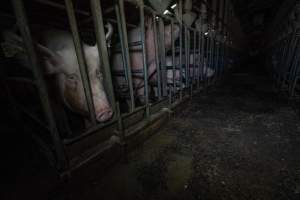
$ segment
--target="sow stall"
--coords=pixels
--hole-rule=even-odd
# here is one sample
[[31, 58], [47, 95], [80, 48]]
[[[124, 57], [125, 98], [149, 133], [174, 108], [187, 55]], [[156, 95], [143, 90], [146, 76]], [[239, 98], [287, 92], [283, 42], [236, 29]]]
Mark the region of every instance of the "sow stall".
[[274, 81], [276, 87], [279, 91], [283, 91], [288, 97], [293, 98], [299, 98], [299, 59], [300, 54], [299, 41], [300, 9], [300, 5], [298, 1], [291, 0], [284, 3], [277, 15], [272, 26], [268, 34], [270, 36], [267, 45], [267, 65]]
[[[51, 164], [62, 174], [69, 173], [89, 162], [100, 158], [108, 165], [124, 156], [126, 150], [134, 147], [165, 122], [176, 107], [196, 93], [204, 90], [222, 80], [228, 63], [232, 62], [234, 51], [231, 20], [233, 16], [230, 0], [194, 1], [189, 0], [183, 1], [131, 0], [125, 1], [121, 0], [109, 1], [92, 0], [88, 1], [70, 0], [61, 1], [55, 0], [33, 0], [29, 1], [13, 0], [1, 8], [0, 13], [4, 19], [1, 32], [9, 30], [17, 35], [13, 45], [3, 39], [1, 43], [1, 57], [3, 68], [1, 85], [5, 90], [5, 96], [11, 103], [10, 108], [14, 112], [16, 123], [21, 124], [25, 132], [31, 133], [32, 137]], [[63, 30], [71, 33], [79, 69], [88, 114], [84, 116], [72, 111], [57, 98], [56, 86], [49, 84], [50, 77], [45, 74], [42, 62], [36, 35], [46, 29], [54, 29]], [[88, 65], [89, 61], [85, 54], [85, 44], [96, 45], [99, 59], [101, 81], [113, 114], [110, 119], [100, 122], [95, 114], [95, 103]], [[122, 59], [122, 70], [112, 68], [113, 58], [118, 53]], [[150, 43], [153, 44], [154, 59], [152, 63], [148, 63], [149, 52], [149, 33], [154, 33]], [[140, 56], [138, 60], [143, 62], [141, 68], [134, 68], [132, 59], [134, 52]], [[18, 57], [21, 53], [26, 53], [27, 63], [27, 68], [20, 65]], [[137, 32], [139, 37], [132, 40], [132, 32]], [[144, 92], [141, 96], [136, 93], [140, 89]], [[108, 38], [108, 33], [113, 30], [112, 36]], [[150, 71], [151, 65], [155, 66], [154, 70]], [[152, 30], [147, 24], [152, 23]], [[117, 80], [123, 78], [122, 84]], [[136, 84], [137, 78], [141, 84]], [[209, 72], [213, 75], [208, 76]]]

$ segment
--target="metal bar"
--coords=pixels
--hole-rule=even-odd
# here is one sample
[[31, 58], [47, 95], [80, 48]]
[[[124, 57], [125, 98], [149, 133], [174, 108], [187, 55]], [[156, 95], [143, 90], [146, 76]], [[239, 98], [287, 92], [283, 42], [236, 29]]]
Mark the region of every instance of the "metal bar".
[[92, 125], [96, 125], [95, 111], [94, 107], [94, 103], [92, 99], [92, 92], [90, 87], [88, 74], [87, 69], [87, 67], [81, 43], [75, 16], [72, 0], [65, 0], [66, 7], [70, 26], [73, 38], [76, 54], [78, 61], [79, 67], [83, 85], [89, 113]]
[[150, 115], [149, 106], [149, 100], [148, 83], [148, 72], [146, 54], [145, 38], [145, 34], [144, 13], [144, 2], [143, 0], [139, 0], [139, 5], [140, 23], [142, 47], [143, 68], [144, 72], [144, 87], [145, 97], [146, 113], [146, 117], [148, 120]]
[[210, 38], [208, 36], [205, 38], [206, 42], [206, 49], [205, 47], [206, 54], [206, 68], [204, 69], [205, 73], [204, 71], [205, 84], [207, 87], [207, 83], [208, 79], [207, 76], [207, 72], [209, 65], [209, 60], [210, 56], [209, 58], [210, 54], [209, 56], [210, 52], [209, 53], [210, 49]]
[[57, 166], [60, 170], [66, 168], [67, 164], [66, 157], [64, 151], [64, 147], [61, 140], [56, 124], [53, 111], [50, 104], [49, 95], [47, 91], [46, 83], [43, 78], [43, 74], [41, 68], [39, 67], [39, 63], [31, 35], [26, 15], [24, 8], [23, 0], [14, 0], [12, 1], [14, 12], [15, 12], [17, 24], [21, 33], [29, 58], [30, 63], [32, 67], [33, 74], [37, 84], [38, 88], [39, 95], [46, 120], [49, 125], [51, 135], [55, 153], [58, 161]]
[[175, 98], [176, 88], [177, 90], [176, 85], [176, 81], [175, 76], [176, 78], [176, 72], [175, 67], [176, 69], [175, 53], [175, 45], [174, 30], [174, 22], [172, 19], [171, 24], [171, 35], [172, 39], [171, 37], [172, 41], [172, 56], [173, 76], [172, 78], [173, 82], [173, 94]]
[[182, 20], [182, 0], [179, 0], [179, 6], [178, 4], [179, 12], [179, 23], [180, 29], [179, 33], [180, 37], [179, 38], [179, 52], [180, 54], [179, 59], [180, 75], [180, 100], [182, 100], [183, 94], [183, 80], [182, 73], [183, 75], [182, 59], [182, 45], [183, 47], [182, 40], [183, 23]]
[[184, 53], [185, 51], [185, 80], [186, 88], [190, 87], [189, 86], [189, 62], [188, 64], [189, 59], [188, 44], [188, 30], [186, 26], [184, 26], [185, 40], [184, 44], [185, 49]]
[[132, 74], [130, 66], [130, 59], [128, 41], [125, 13], [124, 8], [124, 4], [123, 0], [119, 0], [115, 7], [117, 18], [119, 32], [120, 40], [122, 51], [123, 64], [125, 69], [125, 72], [129, 89], [130, 99], [130, 111], [132, 112], [135, 108], [135, 103], [133, 85], [132, 78]]
[[120, 107], [119, 102], [116, 102], [116, 108], [118, 123], [118, 132], [120, 136], [122, 142], [123, 141], [124, 143], [125, 139], [125, 133], [123, 124], [123, 120], [120, 112]]
[[[63, 10], [66, 10], [66, 6], [65, 6], [62, 4], [49, 0], [33, 0], [35, 1], [42, 4], [50, 6], [56, 8]], [[90, 13], [86, 11], [75, 9], [74, 11], [79, 14], [85, 15], [86, 16], [90, 16]]]
[[201, 81], [204, 81], [205, 77], [204, 71], [205, 61], [205, 52], [206, 54], [205, 49], [205, 37], [203, 33], [200, 33], [201, 37]]
[[158, 36], [156, 20], [156, 16], [157, 15], [153, 14], [153, 26], [154, 36], [155, 52], [155, 59], [156, 67], [157, 73], [156, 71], [157, 77], [157, 81], [158, 87], [157, 85], [158, 93], [158, 99], [161, 100], [162, 96], [162, 91], [161, 76], [161, 72], [159, 62], [159, 53]]
[[167, 96], [167, 89], [166, 72], [166, 61], [165, 54], [166, 56], [165, 47], [165, 33], [164, 35], [165, 30], [164, 23], [162, 18], [160, 18], [158, 19], [159, 27], [159, 41], [160, 59], [161, 68], [162, 86], [162, 94], [163, 96]]
[[115, 98], [113, 88], [110, 65], [109, 63], [109, 59], [106, 42], [103, 19], [102, 14], [102, 10], [101, 5], [99, 0], [92, 0], [90, 1], [91, 5], [91, 9], [94, 23], [96, 39], [97, 43], [99, 56], [101, 60], [101, 65], [103, 70], [104, 80], [104, 87], [111, 105], [114, 112], [115, 114], [116, 109]]
[[194, 35], [194, 37], [193, 41], [194, 39], [193, 44], [193, 81], [192, 85], [193, 85], [195, 81], [195, 77], [196, 73], [195, 72], [196, 58], [196, 46], [197, 44], [196, 31], [193, 31]]
[[201, 61], [202, 63], [201, 56], [202, 53], [201, 48], [202, 39], [201, 37], [201, 33], [199, 30], [198, 35], [198, 42], [199, 40], [198, 45], [198, 67], [197, 82], [197, 88], [200, 89], [200, 78], [202, 75], [200, 71], [201, 69]]

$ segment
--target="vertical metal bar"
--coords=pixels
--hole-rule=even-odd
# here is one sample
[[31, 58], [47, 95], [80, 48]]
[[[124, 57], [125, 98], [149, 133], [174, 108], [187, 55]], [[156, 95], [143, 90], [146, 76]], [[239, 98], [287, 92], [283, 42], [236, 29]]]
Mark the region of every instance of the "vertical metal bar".
[[201, 81], [204, 81], [205, 77], [204, 71], [205, 61], [205, 52], [206, 54], [205, 49], [205, 37], [203, 33], [199, 33], [201, 34]]
[[98, 48], [99, 56], [102, 62], [101, 61], [103, 71], [104, 79], [104, 86], [108, 95], [109, 100], [114, 112], [116, 111], [116, 107], [115, 100], [113, 85], [112, 81], [111, 72], [109, 61], [109, 59], [106, 42], [103, 19], [102, 14], [102, 10], [101, 5], [99, 0], [91, 0], [91, 9], [94, 23], [96, 38]]
[[140, 23], [141, 34], [142, 48], [143, 68], [144, 78], [145, 96], [146, 114], [146, 118], [148, 119], [150, 115], [149, 105], [149, 101], [148, 84], [148, 74], [146, 54], [145, 37], [145, 31], [144, 14], [144, 2], [143, 0], [139, 0], [139, 5]]
[[221, 20], [219, 26], [219, 34], [221, 34], [220, 40], [221, 39], [219, 42], [219, 61], [218, 65], [219, 71], [219, 77], [223, 76], [222, 75], [222, 52], [223, 46], [222, 39], [224, 32], [224, 16], [223, 18], [224, 14], [224, 6], [225, 0], [220, 0], [219, 11], [219, 20]]
[[198, 42], [199, 40], [198, 45], [198, 67], [197, 82], [197, 88], [200, 89], [200, 76], [202, 76], [200, 71], [201, 69], [201, 61], [202, 63], [201, 54], [202, 54], [201, 47], [202, 40], [201, 39], [201, 31], [198, 31]]
[[206, 40], [206, 61], [205, 59], [206, 63], [206, 68], [204, 70], [205, 72], [204, 73], [205, 83], [206, 87], [208, 82], [207, 72], [209, 67], [209, 63], [210, 59], [209, 61], [210, 55], [210, 39], [209, 35], [205, 38]]
[[175, 45], [174, 30], [175, 30], [174, 27], [174, 22], [172, 18], [171, 23], [171, 35], [172, 39], [171, 37], [172, 41], [172, 64], [173, 78], [172, 76], [173, 84], [173, 93], [174, 97], [176, 93], [176, 78], [175, 80], [176, 74], [176, 68], [175, 53]]
[[188, 44], [188, 30], [187, 26], [184, 27], [185, 41], [184, 43], [185, 47], [185, 52], [184, 50], [185, 56], [185, 78], [186, 90], [189, 86], [189, 62], [188, 64], [189, 59]]
[[13, 0], [12, 2], [14, 11], [16, 16], [17, 24], [21, 33], [29, 58], [30, 63], [32, 67], [33, 74], [37, 84], [38, 88], [39, 95], [46, 120], [49, 125], [52, 140], [58, 163], [57, 166], [59, 169], [63, 169], [67, 167], [67, 163], [63, 144], [60, 138], [54, 116], [53, 110], [52, 110], [49, 98], [49, 93], [48, 95], [46, 84], [43, 78], [43, 74], [41, 68], [39, 67], [39, 63], [33, 42], [28, 24], [27, 17], [25, 12], [24, 5], [22, 0]]
[[193, 30], [194, 35], [193, 48], [193, 80], [192, 84], [194, 84], [196, 75], [195, 69], [197, 68], [195, 68], [196, 64], [196, 47], [197, 43], [196, 32], [197, 31]]
[[215, 72], [215, 68], [214, 64], [215, 65], [214, 61], [215, 51], [214, 53], [215, 47], [215, 36], [214, 38], [215, 30], [213, 35], [211, 35], [210, 39], [211, 37], [211, 52], [210, 61], [211, 65], [210, 63], [210, 68], [214, 70]]
[[130, 102], [130, 110], [132, 113], [135, 109], [134, 91], [133, 88], [132, 74], [130, 64], [130, 60], [129, 49], [127, 33], [126, 20], [125, 12], [124, 7], [124, 2], [123, 0], [119, 0], [117, 4], [115, 4], [115, 8], [117, 19], [119, 34], [121, 44], [123, 61], [123, 65], [125, 69], [125, 73], [127, 78], [127, 83], [129, 88]]
[[94, 103], [92, 99], [92, 92], [90, 87], [88, 74], [87, 69], [87, 67], [81, 43], [77, 25], [74, 9], [73, 5], [72, 0], [65, 0], [66, 7], [70, 26], [73, 38], [76, 54], [78, 61], [81, 76], [83, 85], [88, 108], [89, 112], [90, 118], [92, 125], [95, 125], [96, 123], [94, 105]]
[[153, 26], [154, 36], [155, 52], [155, 57], [156, 69], [157, 79], [158, 95], [159, 100], [163, 99], [162, 98], [162, 89], [161, 78], [162, 76], [159, 63], [159, 51], [158, 38], [157, 25], [156, 20], [156, 16], [153, 12]]
[[183, 84], [182, 86], [183, 82], [183, 80], [182, 73], [183, 75], [182, 59], [182, 45], [183, 47], [182, 40], [183, 39], [182, 36], [183, 25], [182, 18], [182, 0], [179, 0], [179, 6], [178, 4], [179, 14], [179, 24], [180, 28], [179, 35], [180, 36], [179, 39], [179, 54], [180, 52], [179, 59], [180, 76], [180, 100], [182, 99], [183, 95]]
[[291, 66], [290, 74], [288, 78], [288, 84], [289, 84], [288, 86], [289, 92], [291, 95], [292, 97], [294, 94], [294, 90], [295, 82], [297, 74], [297, 69], [299, 62], [298, 64], [299, 60], [299, 48], [298, 48], [294, 51], [296, 51], [295, 57], [292, 63], [292, 68]]
[[216, 48], [215, 57], [216, 57], [215, 60], [216, 58], [215, 65], [215, 78], [218, 79], [219, 73], [219, 41], [216, 40]]
[[118, 120], [118, 130], [120, 137], [123, 143], [125, 140], [125, 134], [124, 129], [123, 122], [120, 110], [120, 106], [119, 102], [116, 102], [116, 113]]
[[164, 35], [165, 29], [163, 19], [161, 17], [158, 19], [159, 27], [159, 37], [160, 55], [161, 70], [162, 84], [162, 94], [163, 96], [167, 96], [167, 92], [166, 69], [166, 60], [165, 55], [166, 57], [165, 46], [165, 33]]

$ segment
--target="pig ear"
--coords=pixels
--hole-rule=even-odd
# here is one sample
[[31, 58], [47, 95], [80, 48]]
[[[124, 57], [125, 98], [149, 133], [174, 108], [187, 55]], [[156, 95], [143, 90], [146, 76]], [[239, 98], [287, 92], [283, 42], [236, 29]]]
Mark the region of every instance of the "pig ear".
[[40, 44], [37, 44], [37, 48], [36, 46], [38, 52], [42, 58], [45, 64], [45, 69], [44, 69], [46, 74], [54, 74], [61, 73], [63, 72], [61, 67], [63, 64], [62, 60], [60, 55], [46, 47]]
[[106, 36], [105, 34], [106, 42], [108, 47], [111, 47], [111, 38], [113, 34], [113, 28], [111, 24], [109, 23], [108, 22], [105, 26], [107, 29]]
[[[4, 41], [1, 45], [4, 53], [6, 57], [13, 57], [19, 54], [26, 54], [26, 52], [24, 46], [23, 39], [15, 33], [11, 31], [6, 31], [2, 33]], [[61, 64], [61, 59], [59, 55], [53, 52], [49, 49], [43, 45], [37, 44], [36, 46], [37, 52], [44, 60], [46, 64], [45, 69], [46, 73], [58, 73], [59, 71], [59, 67]]]
[[113, 34], [113, 28], [111, 24], [109, 23], [108, 23], [104, 26], [108, 29], [107, 30], [105, 37], [108, 42], [111, 38]]

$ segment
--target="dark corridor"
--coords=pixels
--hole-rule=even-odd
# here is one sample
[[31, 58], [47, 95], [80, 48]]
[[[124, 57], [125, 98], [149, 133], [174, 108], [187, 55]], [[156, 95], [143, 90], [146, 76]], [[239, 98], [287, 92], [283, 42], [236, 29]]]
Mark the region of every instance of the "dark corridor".
[[[93, 179], [89, 184], [84, 184], [83, 191], [80, 190], [74, 195], [80, 199], [96, 199], [102, 197], [106, 199], [237, 199], [295, 199], [300, 199], [300, 141], [299, 137], [300, 131], [300, 125], [299, 116], [293, 105], [288, 105], [286, 100], [280, 100], [276, 93], [272, 92], [272, 85], [264, 77], [254, 76], [250, 74], [237, 75], [233, 73], [224, 85], [195, 96], [192, 101], [185, 105], [185, 110], [177, 114], [165, 128], [153, 136], [140, 147], [129, 155], [128, 164], [121, 164], [112, 169], [110, 173], [102, 180]], [[82, 185], [76, 186], [82, 189]]]
[[[102, 199], [107, 200], [253, 200], [300, 200], [300, 72], [300, 0], [175, 0], [118, 0], [114, 1], [98, 0], [36, 0], [24, 1], [13, 0], [0, 8], [1, 24], [0, 33], [0, 106], [2, 114], [0, 122], [1, 142], [1, 186], [0, 199], [7, 200], [21, 199], [76, 200]], [[49, 28], [54, 29], [45, 36], [41, 33]]]
[[[97, 170], [97, 163], [87, 170], [83, 170], [80, 174], [70, 181], [63, 183], [57, 180], [53, 180], [53, 175], [42, 173], [32, 177], [24, 177], [28, 183], [33, 182], [26, 186], [26, 192], [21, 186], [13, 196], [39, 199], [44, 196], [54, 199], [105, 199], [109, 200], [126, 199], [234, 199], [244, 200], [255, 199], [300, 199], [300, 138], [300, 123], [296, 105], [292, 102], [288, 104], [287, 100], [273, 91], [271, 82], [263, 76], [259, 76], [247, 71], [242, 72], [232, 72], [224, 82], [215, 88], [211, 88], [193, 97], [193, 99], [184, 105], [185, 110], [175, 112], [176, 117], [172, 116], [168, 125], [154, 135], [135, 150], [128, 154], [128, 160], [124, 161], [109, 169], [106, 175]], [[38, 193], [34, 192], [39, 186]], [[41, 185], [37, 184], [46, 181]]]

